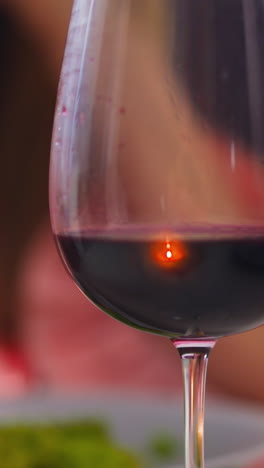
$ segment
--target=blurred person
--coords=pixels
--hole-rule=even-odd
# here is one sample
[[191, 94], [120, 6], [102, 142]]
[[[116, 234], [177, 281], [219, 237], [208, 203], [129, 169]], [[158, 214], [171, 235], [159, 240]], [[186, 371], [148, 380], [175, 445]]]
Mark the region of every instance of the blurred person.
[[[175, 359], [174, 349], [167, 350], [167, 342], [131, 330], [107, 317], [81, 297], [66, 274], [57, 255], [50, 233], [47, 220], [35, 234], [35, 242], [30, 235], [28, 242], [23, 244], [24, 259], [20, 272], [18, 305], [19, 309], [18, 333], [24, 328], [26, 333], [25, 346], [30, 363], [37, 372], [39, 379], [56, 388], [84, 388], [100, 384], [123, 385], [129, 387], [152, 386], [155, 381], [158, 392], [161, 388], [175, 387], [177, 383], [175, 363], [172, 374], [169, 362]], [[50, 100], [45, 106], [34, 96], [35, 106], [32, 101], [31, 115], [23, 123], [28, 132], [34, 133], [40, 145], [44, 142], [45, 146], [34, 153], [40, 160], [48, 161], [53, 108], [56, 89], [72, 2], [56, 2], [14, 1], [5, 2], [5, 15], [24, 39], [27, 44], [31, 44], [33, 51], [38, 57], [36, 69], [42, 72], [47, 89], [44, 93], [43, 100], [48, 96]], [[43, 110], [48, 113], [50, 119], [45, 122], [46, 137], [41, 139], [38, 129], [42, 122], [35, 119], [36, 108], [42, 117]], [[28, 66], [29, 82], [41, 92], [40, 82], [34, 83], [33, 67], [30, 62]], [[38, 220], [47, 216], [47, 209], [40, 205], [37, 195], [34, 201], [39, 212]], [[42, 186], [43, 181], [47, 191], [47, 174], [46, 169], [41, 173], [40, 196], [43, 195]], [[38, 185], [39, 180], [32, 163], [31, 173]], [[166, 355], [166, 365], [161, 358], [163, 347]], [[122, 353], [122, 347], [126, 343], [126, 353]], [[21, 93], [25, 93], [26, 86], [20, 88]], [[145, 362], [142, 366], [142, 355]], [[34, 217], [34, 225], [38, 223]], [[26, 214], [33, 217], [32, 213]]]
[[19, 28], [14, 18], [8, 11], [8, 3], [0, 1], [0, 54], [1, 58], [0, 91], [0, 144], [1, 166], [0, 201], [1, 225], [0, 260], [0, 353], [1, 357], [0, 376], [0, 395], [24, 391], [28, 380], [28, 370], [26, 360], [23, 356], [18, 341], [19, 330], [17, 330], [18, 308], [16, 291], [17, 271], [24, 249], [40, 221], [47, 212], [47, 188], [48, 156], [53, 115], [53, 105], [56, 93], [49, 83], [48, 73], [38, 59], [39, 52], [33, 45], [32, 38], [28, 39], [24, 28]]
[[[162, 339], [139, 333], [113, 321], [87, 303], [71, 285], [61, 266], [47, 229], [41, 227], [41, 232], [36, 234], [36, 239], [28, 248], [20, 275], [20, 301], [22, 305], [21, 318], [26, 322], [28, 317], [31, 330], [30, 338], [32, 346], [31, 351], [36, 349], [36, 362], [42, 375], [56, 385], [78, 385], [78, 381], [89, 385], [111, 381], [140, 386], [144, 380], [154, 388], [166, 387], [173, 389], [176, 383], [175, 371], [176, 353], [167, 342]], [[46, 1], [38, 2], [31, 0], [9, 0], [6, 7], [29, 41], [33, 42], [35, 48], [41, 56], [40, 62], [49, 72], [49, 80], [55, 89], [60, 67], [71, 3]], [[212, 383], [216, 383], [218, 388], [239, 396], [254, 399], [264, 399], [263, 389], [264, 377], [259, 374], [261, 338], [256, 338], [264, 335], [261, 329], [242, 336], [223, 340], [212, 353], [212, 362], [209, 373]], [[254, 366], [244, 367], [245, 358], [250, 351]], [[127, 340], [130, 345], [126, 347], [126, 356], [120, 356], [121, 343]], [[241, 358], [234, 362], [230, 358], [235, 349]], [[209, 153], [214, 143], [207, 140], [205, 153]], [[88, 339], [84, 329], [90, 328], [94, 324]], [[125, 372], [128, 360], [132, 359], [129, 372]], [[248, 174], [248, 166], [241, 169]], [[213, 181], [217, 183], [217, 169]], [[86, 324], [78, 329], [78, 323]], [[99, 336], [104, 329], [103, 340]], [[84, 334], [79, 338], [80, 328]], [[248, 340], [257, 346], [248, 345]], [[74, 357], [74, 349], [79, 349]], [[245, 390], [245, 380], [249, 384]], [[144, 352], [146, 359], [143, 367]], [[64, 363], [66, 355], [68, 364]], [[80, 318], [76, 320], [76, 312]], [[67, 328], [63, 328], [67, 320]], [[199, 131], [196, 137], [198, 142]], [[199, 147], [204, 150], [203, 144]], [[151, 91], [147, 96], [151, 97]], [[118, 344], [116, 337], [120, 340]]]

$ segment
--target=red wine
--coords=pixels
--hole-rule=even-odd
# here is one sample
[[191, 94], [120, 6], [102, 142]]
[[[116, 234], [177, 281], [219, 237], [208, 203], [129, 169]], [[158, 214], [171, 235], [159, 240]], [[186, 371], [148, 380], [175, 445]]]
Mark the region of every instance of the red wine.
[[144, 330], [174, 337], [187, 338], [220, 337], [253, 328], [264, 323], [264, 236], [260, 238], [192, 239], [181, 241], [155, 241], [91, 237], [84, 235], [58, 235], [57, 241], [63, 257], [76, 282], [87, 297], [109, 314], [125, 323]]

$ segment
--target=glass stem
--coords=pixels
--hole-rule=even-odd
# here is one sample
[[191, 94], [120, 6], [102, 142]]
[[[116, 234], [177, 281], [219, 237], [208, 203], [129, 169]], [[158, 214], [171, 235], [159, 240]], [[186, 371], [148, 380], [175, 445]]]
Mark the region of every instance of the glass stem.
[[205, 396], [205, 389], [207, 369], [209, 353], [216, 342], [190, 343], [178, 342], [172, 342], [178, 350], [181, 358], [182, 364], [184, 382], [185, 434], [185, 468], [204, 468], [204, 418]]

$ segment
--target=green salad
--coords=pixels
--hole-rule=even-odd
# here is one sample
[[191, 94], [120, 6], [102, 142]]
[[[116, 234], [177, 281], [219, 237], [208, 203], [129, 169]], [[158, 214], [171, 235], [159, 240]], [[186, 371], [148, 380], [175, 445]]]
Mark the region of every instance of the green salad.
[[146, 467], [140, 457], [118, 446], [111, 438], [109, 432], [104, 424], [94, 421], [69, 424], [47, 425], [36, 425], [27, 426], [23, 425], [15, 426], [7, 426], [0, 428], [0, 468], [82, 468], [86, 467], [101, 468], [141, 468]]
[[152, 440], [147, 444], [145, 452], [140, 454], [135, 453], [118, 445], [111, 436], [111, 432], [105, 423], [94, 420], [71, 423], [18, 425], [12, 425], [0, 427], [0, 468], [118, 468], [148, 468], [152, 466], [159, 466], [160, 462], [169, 462], [176, 459], [180, 452], [178, 443], [172, 438], [165, 434], [154, 435]]

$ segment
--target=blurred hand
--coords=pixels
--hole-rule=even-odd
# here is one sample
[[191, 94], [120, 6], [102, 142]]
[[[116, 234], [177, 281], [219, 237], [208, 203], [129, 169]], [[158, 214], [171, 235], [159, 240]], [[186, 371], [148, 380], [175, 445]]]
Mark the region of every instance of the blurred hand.
[[33, 368], [41, 378], [54, 388], [71, 389], [79, 389], [95, 387], [122, 387], [142, 389], [147, 388], [158, 392], [163, 390], [175, 392], [181, 381], [177, 354], [172, 345], [167, 340], [140, 332], [120, 323], [109, 317], [95, 307], [79, 292], [65, 272], [57, 253], [48, 228], [44, 228], [39, 232], [26, 255], [20, 274], [19, 288], [20, 292], [21, 318], [25, 350]]

